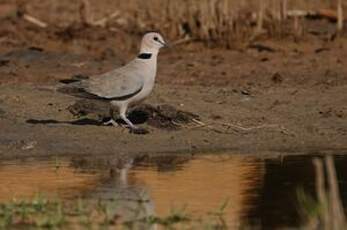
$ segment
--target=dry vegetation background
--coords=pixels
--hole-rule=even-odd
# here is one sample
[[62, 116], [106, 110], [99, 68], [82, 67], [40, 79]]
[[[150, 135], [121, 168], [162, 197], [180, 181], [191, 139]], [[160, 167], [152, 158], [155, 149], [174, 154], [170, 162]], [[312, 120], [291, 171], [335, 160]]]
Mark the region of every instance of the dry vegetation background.
[[189, 39], [207, 41], [214, 44], [231, 45], [236, 41], [251, 40], [260, 36], [284, 37], [289, 35], [302, 36], [307, 32], [303, 17], [325, 18], [336, 24], [335, 29], [343, 31], [344, 12], [347, 7], [346, 1], [342, 0], [145, 0], [100, 0], [96, 1], [80, 0], [76, 1], [66, 0], [30, 0], [17, 0], [16, 2], [22, 11], [49, 25], [64, 27], [81, 22], [85, 24], [95, 24], [114, 30], [123, 30], [134, 33], [142, 33], [147, 30], [161, 30], [170, 40]]

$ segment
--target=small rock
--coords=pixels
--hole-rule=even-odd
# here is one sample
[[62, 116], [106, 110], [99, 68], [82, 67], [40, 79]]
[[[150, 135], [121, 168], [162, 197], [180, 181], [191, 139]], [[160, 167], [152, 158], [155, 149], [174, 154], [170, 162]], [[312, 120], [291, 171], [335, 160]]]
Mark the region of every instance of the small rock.
[[1, 59], [3, 60], [0, 60], [0, 67], [3, 66], [7, 66], [9, 64], [10, 60], [5, 59]]
[[315, 53], [320, 53], [325, 51], [329, 51], [331, 49], [323, 47], [321, 48], [319, 48], [315, 50]]
[[264, 57], [260, 59], [261, 62], [265, 62], [269, 61], [269, 58], [265, 57]]
[[45, 50], [43, 48], [39, 47], [32, 46], [27, 49], [34, 51], [42, 52]]
[[283, 81], [283, 79], [281, 75], [277, 72], [271, 77], [271, 80], [275, 83], [282, 83]]
[[34, 148], [36, 146], [37, 142], [35, 141], [29, 141], [31, 142], [24, 143], [24, 145], [20, 148], [23, 150], [30, 150]]
[[222, 116], [215, 114], [213, 114], [209, 117], [214, 120], [218, 120], [222, 119]]
[[267, 45], [262, 44], [258, 43], [256, 43], [249, 45], [249, 47], [247, 48], [255, 49], [259, 52], [263, 52], [264, 51], [274, 53], [272, 52], [276, 52], [276, 49], [273, 48]]
[[250, 96], [252, 94], [247, 90], [242, 90], [240, 91], [242, 95]]

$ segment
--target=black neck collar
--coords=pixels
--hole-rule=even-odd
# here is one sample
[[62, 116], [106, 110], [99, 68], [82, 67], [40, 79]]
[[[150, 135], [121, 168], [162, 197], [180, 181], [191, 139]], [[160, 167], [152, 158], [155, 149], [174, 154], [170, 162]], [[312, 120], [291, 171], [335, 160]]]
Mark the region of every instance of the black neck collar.
[[142, 59], [150, 59], [152, 55], [151, 53], [140, 53], [137, 57], [137, 58]]

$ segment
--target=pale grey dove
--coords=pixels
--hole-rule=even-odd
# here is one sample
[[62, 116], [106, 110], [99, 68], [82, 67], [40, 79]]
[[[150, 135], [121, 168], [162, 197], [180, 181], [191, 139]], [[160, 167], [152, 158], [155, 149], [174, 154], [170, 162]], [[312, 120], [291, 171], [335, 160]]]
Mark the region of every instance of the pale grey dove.
[[[150, 94], [154, 86], [157, 69], [157, 56], [160, 48], [161, 48], [167, 45], [160, 34], [155, 32], [149, 32], [144, 35], [141, 42], [140, 54], [133, 60], [126, 65], [103, 74], [86, 79], [73, 80], [63, 83], [68, 83], [68, 89], [74, 89], [69, 94], [80, 97], [109, 101], [113, 107], [117, 108], [120, 116], [128, 126], [133, 133], [142, 133], [146, 131], [134, 125], [127, 117], [127, 111], [128, 107], [141, 102]], [[115, 125], [117, 124], [112, 118], [108, 123]], [[58, 90], [64, 92], [66, 90]]]

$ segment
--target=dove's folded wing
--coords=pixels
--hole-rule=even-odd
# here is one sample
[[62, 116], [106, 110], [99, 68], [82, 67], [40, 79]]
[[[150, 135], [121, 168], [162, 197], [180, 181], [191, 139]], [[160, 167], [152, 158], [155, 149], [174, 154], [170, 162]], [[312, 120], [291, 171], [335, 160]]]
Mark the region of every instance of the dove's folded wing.
[[115, 100], [124, 100], [134, 96], [142, 90], [144, 82], [140, 74], [136, 71], [132, 71], [125, 73], [119, 69], [100, 75], [101, 76], [96, 76], [89, 80], [85, 82], [83, 88], [86, 93], [91, 94], [90, 96], [94, 95], [96, 98], [94, 99]]

